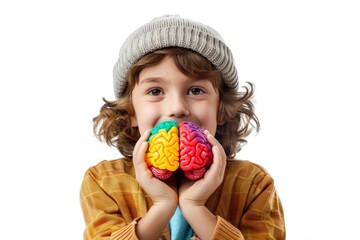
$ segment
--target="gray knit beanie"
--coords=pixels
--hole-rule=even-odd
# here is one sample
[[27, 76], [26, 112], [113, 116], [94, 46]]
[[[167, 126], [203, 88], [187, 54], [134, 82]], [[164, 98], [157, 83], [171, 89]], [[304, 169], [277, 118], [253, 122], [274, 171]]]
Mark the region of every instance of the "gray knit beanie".
[[145, 55], [155, 50], [168, 47], [180, 47], [190, 49], [200, 54], [209, 60], [217, 69], [221, 71], [222, 78], [227, 86], [233, 89], [237, 89], [238, 85], [238, 78], [231, 50], [225, 44], [222, 38], [217, 31], [210, 27], [201, 23], [193, 21], [189, 19], [184, 19], [177, 15], [166, 15], [154, 19], [136, 30], [126, 39], [121, 48], [119, 53], [119, 57], [114, 67], [113, 74], [114, 86], [114, 90], [116, 98], [120, 98], [126, 89], [128, 72], [132, 65]]

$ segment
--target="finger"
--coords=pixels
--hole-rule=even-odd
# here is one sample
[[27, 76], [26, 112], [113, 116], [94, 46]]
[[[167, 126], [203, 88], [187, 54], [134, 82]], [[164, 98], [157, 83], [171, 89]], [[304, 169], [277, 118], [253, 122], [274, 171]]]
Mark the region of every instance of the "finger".
[[214, 157], [213, 158], [213, 163], [211, 167], [212, 168], [216, 170], [214, 173], [215, 174], [219, 174], [216, 176], [218, 176], [222, 179], [224, 175], [226, 163], [226, 156], [225, 152], [223, 148], [216, 138], [211, 134], [210, 134], [208, 130], [205, 130], [205, 133], [208, 140], [213, 146], [212, 149]]
[[150, 132], [149, 130], [146, 130], [140, 137], [136, 143], [134, 147], [134, 148], [133, 152], [135, 153], [139, 152], [139, 148], [144, 141], [148, 141], [147, 140], [149, 136]]
[[218, 166], [215, 166], [219, 168], [218, 174], [219, 172], [219, 177], [222, 179], [224, 175], [226, 164], [226, 157], [223, 156], [222, 152], [218, 146], [214, 146], [213, 149], [213, 153], [215, 157], [216, 155], [215, 159], [218, 159]]
[[226, 161], [226, 154], [222, 146], [218, 140], [211, 134], [210, 134], [208, 130], [205, 130], [205, 133], [207, 138], [209, 142], [213, 147], [216, 146], [218, 147], [218, 149], [220, 156], [223, 161]]
[[[143, 161], [144, 157], [145, 156], [139, 156], [140, 154], [144, 154], [146, 150], [144, 143], [147, 143], [147, 141], [146, 141], [148, 137], [149, 132], [147, 131], [145, 131], [143, 135], [139, 138], [134, 147], [133, 154], [133, 160], [134, 164], [138, 162], [139, 161]], [[143, 149], [140, 149], [141, 148]]]
[[218, 146], [214, 146], [212, 147], [213, 155], [213, 161], [212, 166], [211, 164], [209, 171], [210, 169], [210, 175], [212, 175], [212, 177], [216, 177], [220, 175], [220, 173], [222, 170], [222, 164], [221, 155]]
[[139, 139], [134, 148], [133, 155], [133, 161], [136, 173], [138, 174], [142, 172], [144, 172], [148, 170], [148, 168], [144, 160], [145, 158], [145, 153], [147, 149], [148, 145], [147, 140], [149, 133], [149, 131], [145, 131], [144, 133]]
[[140, 178], [141, 178], [147, 174], [147, 175], [151, 176], [151, 174], [147, 172], [151, 172], [148, 168], [146, 163], [144, 160], [145, 151], [147, 147], [147, 142], [143, 142], [140, 147], [138, 155], [135, 157], [133, 157], [133, 161], [135, 170], [135, 175], [137, 179]]
[[204, 132], [207, 138], [207, 139], [212, 146], [216, 145], [220, 145], [220, 144], [214, 136], [207, 130], [204, 131]]
[[213, 146], [217, 146], [222, 160], [226, 162], [227, 157], [225, 152], [220, 142], [211, 134], [206, 130], [207, 134], [206, 135], [208, 140]]
[[148, 146], [148, 143], [144, 141], [140, 143], [138, 148], [136, 152], [134, 152], [133, 156], [133, 160], [134, 164], [140, 164], [145, 163], [145, 153]]

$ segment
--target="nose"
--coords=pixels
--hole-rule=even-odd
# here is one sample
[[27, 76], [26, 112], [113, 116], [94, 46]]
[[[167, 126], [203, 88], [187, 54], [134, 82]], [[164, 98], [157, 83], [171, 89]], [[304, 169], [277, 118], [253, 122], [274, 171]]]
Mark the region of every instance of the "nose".
[[174, 95], [169, 98], [169, 99], [167, 107], [168, 111], [168, 116], [174, 118], [182, 118], [188, 116], [189, 116], [190, 113], [187, 101], [181, 96], [177, 95]]

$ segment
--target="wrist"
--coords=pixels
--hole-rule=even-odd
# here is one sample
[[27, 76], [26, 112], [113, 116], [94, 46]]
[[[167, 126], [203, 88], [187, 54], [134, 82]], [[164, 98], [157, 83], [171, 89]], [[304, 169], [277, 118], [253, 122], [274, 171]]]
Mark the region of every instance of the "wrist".
[[154, 206], [155, 205], [167, 205], [165, 204], [174, 205], [174, 204], [177, 205], [178, 203], [178, 196], [176, 192], [174, 191], [170, 191], [165, 193], [164, 193], [159, 196], [155, 197], [150, 196], [152, 200]]
[[[202, 205], [180, 205], [180, 208], [182, 213], [184, 217], [188, 222], [189, 223], [196, 234], [201, 239], [211, 239], [211, 235], [212, 236], [216, 226], [217, 220], [217, 216], [212, 213], [206, 206]], [[203, 227], [206, 226], [206, 228]]]
[[182, 197], [183, 196], [180, 196], [179, 201], [179, 206], [182, 207], [196, 207], [205, 206], [205, 201], [201, 200], [194, 200]]
[[170, 210], [175, 210], [178, 204], [178, 203], [177, 199], [172, 199], [170, 200], [155, 201], [154, 200], [152, 208], [153, 207], [169, 211]]
[[207, 208], [204, 205], [198, 202], [192, 201], [186, 200], [188, 201], [179, 201], [179, 206], [181, 210], [184, 215], [187, 214], [191, 215], [192, 213], [197, 212], [201, 209], [203, 208]]
[[138, 221], [136, 228], [136, 234], [138, 237], [138, 239], [157, 239], [158, 237], [169, 222], [175, 211], [177, 206], [177, 203], [173, 201], [159, 201], [157, 202], [153, 202], [153, 205], [149, 209], [147, 213]]

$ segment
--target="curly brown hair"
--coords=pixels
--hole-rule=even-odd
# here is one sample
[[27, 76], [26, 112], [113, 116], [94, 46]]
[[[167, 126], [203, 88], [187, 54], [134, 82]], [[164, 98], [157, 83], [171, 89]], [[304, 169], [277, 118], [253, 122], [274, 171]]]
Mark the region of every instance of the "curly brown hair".
[[218, 125], [215, 136], [222, 145], [226, 153], [229, 158], [234, 158], [236, 154], [247, 141], [244, 139], [254, 130], [259, 131], [260, 127], [259, 121], [254, 112], [254, 106], [252, 102], [254, 91], [254, 85], [248, 82], [246, 86], [242, 86], [243, 92], [231, 89], [225, 85], [221, 78], [221, 73], [205, 58], [199, 54], [191, 50], [177, 47], [172, 47], [154, 51], [144, 56], [136, 63], [132, 67], [129, 72], [127, 80], [127, 86], [121, 94], [121, 98], [114, 101], [109, 101], [103, 98], [104, 103], [100, 111], [99, 115], [93, 118], [93, 130], [96, 136], [100, 141], [104, 141], [109, 145], [116, 146], [123, 156], [132, 157], [133, 148], [140, 136], [138, 128], [131, 126], [131, 119], [135, 114], [132, 104], [132, 91], [138, 82], [140, 73], [144, 68], [153, 66], [159, 63], [166, 57], [172, 57], [177, 67], [183, 74], [193, 78], [206, 78], [210, 80], [214, 86], [219, 92], [219, 100], [218, 121], [222, 125]]

